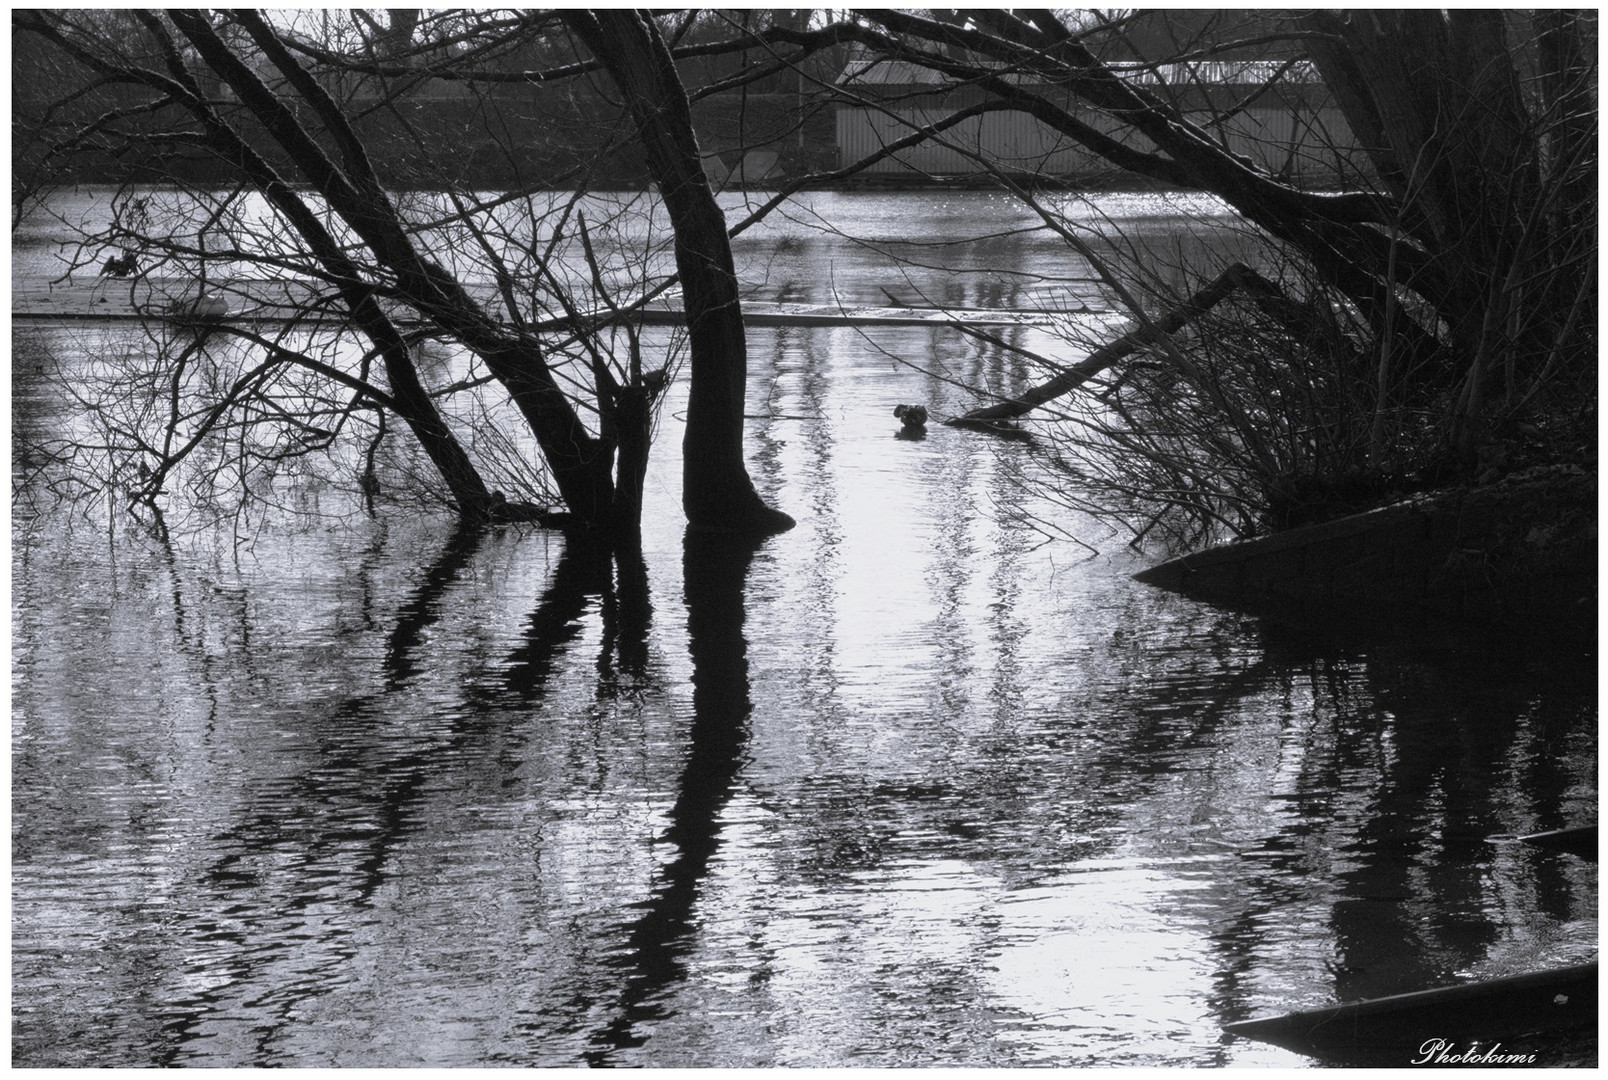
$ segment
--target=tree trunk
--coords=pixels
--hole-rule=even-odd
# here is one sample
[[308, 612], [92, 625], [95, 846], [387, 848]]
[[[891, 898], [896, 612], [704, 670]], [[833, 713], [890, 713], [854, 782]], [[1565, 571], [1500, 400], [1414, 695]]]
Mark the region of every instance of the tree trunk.
[[760, 534], [783, 531], [795, 525], [793, 518], [764, 504], [753, 487], [743, 459], [743, 410], [746, 387], [746, 340], [733, 261], [724, 218], [702, 169], [687, 96], [666, 46], [649, 16], [634, 10], [600, 9], [592, 11], [565, 11], [562, 16], [612, 76], [625, 99], [675, 233], [675, 251], [689, 333], [691, 380], [684, 445], [684, 510], [693, 528]]
[[[1492, 281], [1502, 281], [1516, 252], [1518, 226], [1534, 196], [1536, 178], [1529, 140], [1532, 127], [1525, 115], [1517, 76], [1504, 37], [1503, 12], [1443, 10], [1315, 12], [1308, 20], [1325, 34], [1313, 40], [1312, 55], [1354, 130], [1385, 141], [1372, 151], [1401, 207], [1404, 225], [1426, 249], [1437, 253], [1432, 272], [1444, 285], [1428, 294], [1444, 296], [1437, 313], [1447, 323], [1461, 354], [1471, 359], [1479, 350]], [[1420, 285], [1409, 272], [1403, 280], [1416, 288]]]
[[[421, 383], [401, 333], [376, 302], [372, 289], [362, 283], [359, 269], [290, 186], [196, 95], [190, 108], [207, 130], [209, 142], [241, 169], [275, 207], [291, 221], [331, 274], [356, 324], [374, 343], [384, 366], [394, 406], [439, 472], [464, 518], [477, 521], [491, 514], [494, 500], [470, 459], [441, 416]], [[201, 18], [181, 11], [172, 20], [219, 75], [247, 96], [254, 91], [267, 92]]]
[[[210, 65], [226, 79], [320, 192], [385, 265], [394, 271], [405, 299], [483, 358], [490, 372], [505, 386], [535, 435], [562, 497], [576, 520], [611, 534], [618, 529], [612, 479], [613, 445], [591, 436], [554, 380], [535, 344], [507, 333], [489, 319], [457, 279], [418, 251], [369, 162], [367, 150], [327, 91], [295, 60], [266, 21], [252, 11], [236, 15], [255, 43], [322, 120], [341, 151], [342, 167], [338, 167], [303, 127], [293, 112], [219, 40], [202, 19], [173, 17], [198, 48], [205, 47]], [[507, 507], [499, 503], [495, 513], [507, 514]]]
[[1537, 13], [1542, 92], [1549, 117], [1555, 118], [1547, 142], [1547, 165], [1565, 189], [1554, 219], [1554, 235], [1562, 238], [1575, 231], [1595, 228], [1597, 187], [1594, 149], [1596, 141], [1595, 12], [1585, 11], [1551, 11]]

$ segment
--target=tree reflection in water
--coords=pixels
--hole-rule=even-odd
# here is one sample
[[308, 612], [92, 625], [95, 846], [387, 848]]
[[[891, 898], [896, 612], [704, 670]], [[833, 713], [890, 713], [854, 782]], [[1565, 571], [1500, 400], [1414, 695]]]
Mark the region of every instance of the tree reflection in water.
[[[430, 819], [416, 805], [427, 798], [430, 772], [443, 757], [462, 757], [467, 744], [496, 739], [492, 724], [538, 702], [594, 600], [603, 618], [597, 667], [599, 692], [608, 695], [644, 676], [653, 608], [641, 552], [609, 553], [585, 544], [566, 544], [542, 596], [527, 620], [523, 640], [496, 668], [497, 675], [466, 686], [467, 708], [456, 710], [446, 735], [420, 738], [399, 754], [386, 727], [386, 697], [405, 691], [422, 670], [417, 654], [449, 591], [482, 548], [484, 532], [467, 526], [454, 531], [405, 603], [385, 644], [383, 692], [351, 697], [331, 705], [316, 767], [281, 781], [275, 806], [331, 807], [329, 818], [288, 821], [270, 807], [211, 837], [226, 853], [200, 875], [213, 901], [186, 929], [234, 955], [219, 988], [167, 1002], [162, 1063], [175, 1065], [240, 985], [260, 984], [275, 965], [296, 963], [294, 939], [315, 932], [320, 945], [316, 964], [303, 955], [298, 980], [252, 1005], [280, 1022], [261, 1017], [254, 1039], [259, 1065], [275, 1060], [271, 1045], [300, 1005], [341, 986], [359, 947], [336, 922], [310, 913], [333, 900], [348, 912], [371, 907], [397, 850]], [[680, 978], [696, 895], [718, 845], [719, 819], [744, 758], [750, 709], [742, 588], [757, 543], [747, 539], [688, 533], [684, 559], [694, 713], [688, 753], [663, 839], [676, 849], [649, 898], [619, 936], [625, 947], [613, 967], [622, 974], [611, 1022], [592, 1035], [588, 1061], [609, 1065], [614, 1051], [643, 1044], [638, 1026], [662, 1014], [657, 998]], [[308, 886], [265, 888], [263, 862], [270, 853], [293, 854], [293, 870], [309, 879]], [[345, 866], [336, 895], [315, 881], [336, 864]], [[262, 899], [278, 896], [282, 902], [269, 911]]]
[[[1570, 824], [1568, 740], [1580, 731], [1577, 709], [1592, 695], [1568, 643], [1559, 643], [1561, 654], [1525, 660], [1518, 636], [1493, 632], [1444, 634], [1436, 641], [1417, 639], [1401, 628], [1341, 626], [1256, 620], [1245, 623], [1261, 637], [1262, 657], [1253, 667], [1294, 692], [1305, 686], [1313, 701], [1309, 725], [1287, 727], [1281, 738], [1299, 767], [1287, 783], [1287, 821], [1244, 855], [1248, 871], [1241, 879], [1235, 915], [1214, 933], [1214, 1010], [1226, 1023], [1268, 1011], [1244, 1007], [1251, 974], [1278, 947], [1268, 929], [1302, 909], [1328, 924], [1332, 952], [1326, 961], [1335, 1002], [1350, 1002], [1465, 982], [1493, 960], [1528, 970], [1546, 966], [1544, 942], [1533, 942], [1536, 958], [1501, 954], [1505, 914], [1491, 906], [1513, 892], [1520, 871], [1534, 883], [1532, 901], [1561, 923], [1581, 917], [1571, 902], [1568, 859], [1496, 843], [1518, 808], [1540, 829]], [[1248, 680], [1233, 679], [1222, 686], [1229, 707], [1243, 707]], [[1492, 671], [1512, 671], [1511, 681], [1492, 680]], [[1485, 974], [1511, 974], [1501, 966]]]
[[[526, 622], [522, 643], [494, 668], [496, 675], [467, 685], [465, 707], [453, 710], [445, 731], [421, 732], [399, 753], [386, 699], [405, 691], [424, 669], [417, 657], [452, 588], [484, 546], [486, 529], [459, 524], [404, 604], [385, 643], [382, 693], [353, 696], [332, 704], [326, 717], [311, 719], [323, 732], [314, 768], [278, 781], [264, 808], [211, 838], [226, 853], [201, 871], [200, 879], [213, 902], [186, 918], [190, 938], [208, 942], [207, 956], [229, 952], [223, 971], [212, 965], [205, 974], [218, 987], [164, 1002], [162, 1065], [183, 1063], [186, 1044], [203, 1037], [208, 1018], [224, 1010], [240, 986], [269, 981], [275, 964], [299, 964], [298, 979], [249, 1003], [261, 1018], [253, 1033], [256, 1065], [274, 1062], [273, 1043], [306, 1002], [343, 986], [360, 946], [351, 939], [351, 913], [372, 908], [377, 890], [392, 876], [388, 866], [410, 836], [431, 820], [420, 808], [441, 760], [462, 758], [475, 744], [496, 742], [510, 706], [529, 706], [542, 699], [565, 646], [578, 637], [588, 605], [596, 598], [604, 627], [597, 665], [601, 686], [642, 677], [652, 610], [640, 551], [610, 553], [584, 543], [565, 544], [548, 584]], [[265, 876], [287, 869], [303, 881], [266, 889]], [[296, 941], [317, 939], [316, 959], [297, 948]], [[304, 808], [293, 820], [285, 818], [285, 807]], [[348, 917], [331, 917], [330, 902]], [[290, 867], [273, 866], [288, 855]]]
[[676, 850], [640, 916], [627, 928], [627, 948], [617, 962], [626, 975], [613, 1020], [594, 1037], [586, 1058], [593, 1066], [611, 1065], [616, 1051], [642, 1045], [646, 1040], [637, 1027], [664, 1014], [658, 996], [682, 977], [697, 892], [719, 842], [719, 820], [746, 754], [751, 706], [744, 621], [743, 587], [749, 566], [761, 542], [752, 538], [688, 530], [683, 540], [683, 563], [692, 671], [694, 715], [687, 758], [664, 837]]

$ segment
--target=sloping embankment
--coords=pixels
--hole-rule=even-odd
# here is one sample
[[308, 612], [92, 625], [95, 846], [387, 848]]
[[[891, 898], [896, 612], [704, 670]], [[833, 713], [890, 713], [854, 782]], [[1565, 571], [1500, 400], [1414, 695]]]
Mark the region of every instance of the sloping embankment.
[[1243, 608], [1303, 612], [1331, 610], [1339, 614], [1535, 622], [1571, 632], [1594, 633], [1596, 622], [1597, 555], [1597, 475], [1575, 466], [1519, 472], [1489, 485], [1444, 491], [1334, 521], [1213, 548], [1174, 559], [1135, 575], [1138, 580], [1197, 598]]

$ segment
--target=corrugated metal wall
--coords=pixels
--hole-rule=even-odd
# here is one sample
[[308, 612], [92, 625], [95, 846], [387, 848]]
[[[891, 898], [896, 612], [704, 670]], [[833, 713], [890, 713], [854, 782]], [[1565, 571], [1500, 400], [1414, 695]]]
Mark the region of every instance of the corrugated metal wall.
[[[921, 173], [943, 175], [971, 175], [985, 171], [971, 156], [975, 154], [1009, 172], [1045, 176], [1085, 176], [1112, 172], [1113, 166], [1025, 112], [1009, 111], [971, 117], [933, 139], [876, 162], [865, 171], [876, 174]], [[1333, 106], [1296, 111], [1284, 106], [1251, 107], [1232, 116], [1217, 132], [1230, 150], [1250, 158], [1269, 170], [1313, 180], [1333, 179], [1356, 173], [1364, 164], [1342, 115]], [[843, 108], [837, 113], [837, 146], [840, 167], [860, 160], [949, 114], [948, 108], [922, 108], [905, 105], [882, 110]], [[1115, 138], [1118, 125], [1100, 112], [1084, 111], [1077, 115], [1083, 122]], [[1152, 152], [1155, 146], [1141, 136], [1129, 133], [1122, 140], [1140, 151]]]
[[[1092, 156], [1021, 111], [974, 116], [948, 129], [939, 136], [876, 163], [868, 171], [884, 174], [911, 171], [939, 174], [969, 174], [983, 171], [970, 155], [977, 155], [1012, 172], [1051, 174], [1086, 172], [1092, 165]], [[841, 164], [857, 161], [910, 134], [913, 129], [939, 121], [950, 112], [942, 108], [927, 109], [904, 107], [888, 112], [846, 108], [837, 113], [837, 140]]]

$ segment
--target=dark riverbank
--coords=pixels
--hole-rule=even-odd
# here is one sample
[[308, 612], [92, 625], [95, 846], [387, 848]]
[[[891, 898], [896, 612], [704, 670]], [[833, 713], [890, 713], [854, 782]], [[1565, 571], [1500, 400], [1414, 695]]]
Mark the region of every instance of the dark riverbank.
[[1595, 635], [1597, 594], [1597, 479], [1595, 471], [1572, 465], [1524, 470], [1488, 484], [1439, 491], [1368, 512], [1186, 555], [1135, 575], [1142, 582], [1228, 606], [1301, 616], [1322, 612], [1357, 618], [1490, 625], [1576, 637]]

